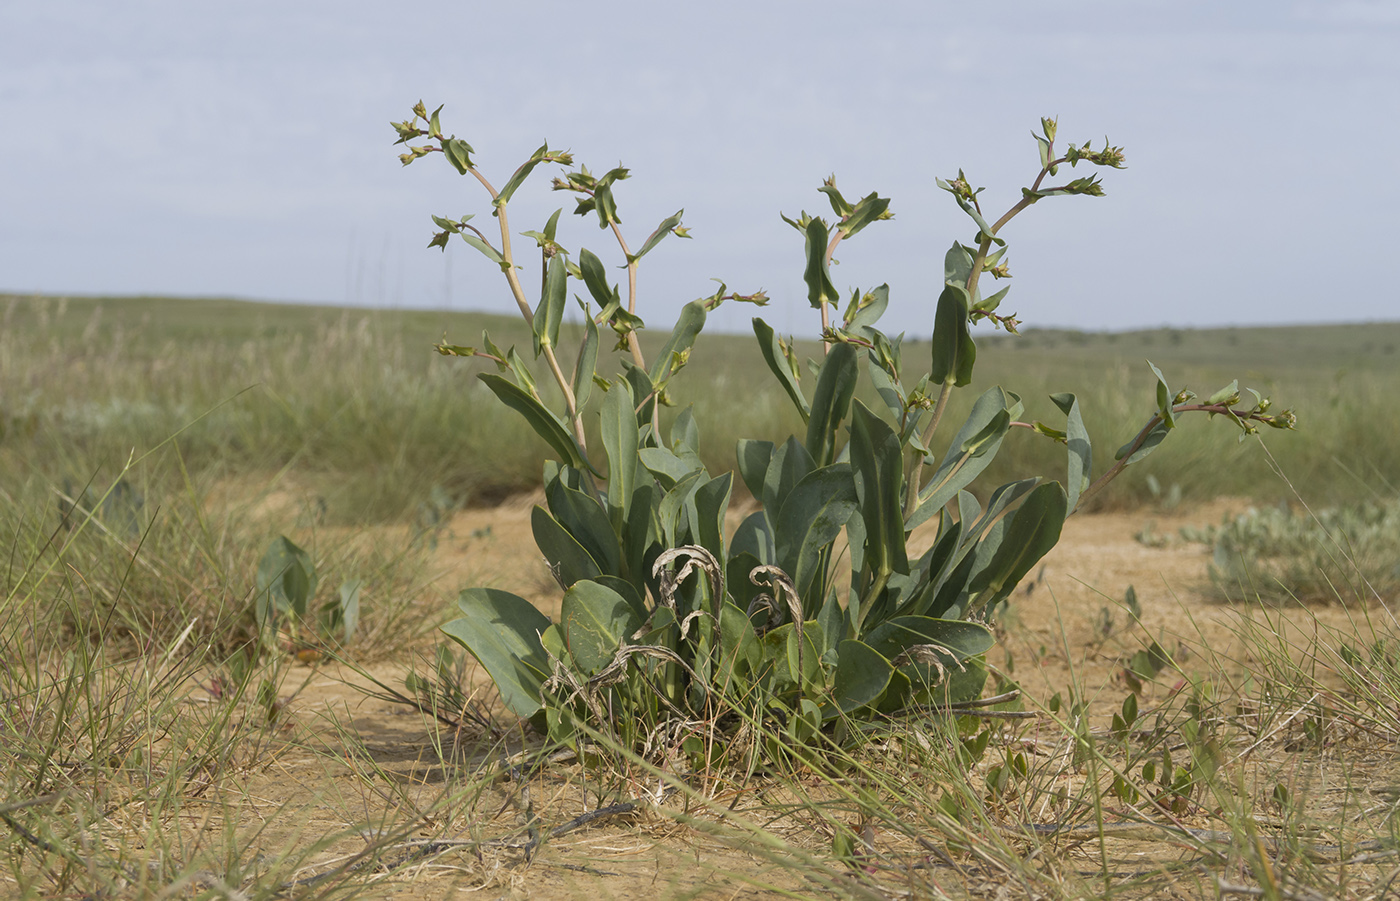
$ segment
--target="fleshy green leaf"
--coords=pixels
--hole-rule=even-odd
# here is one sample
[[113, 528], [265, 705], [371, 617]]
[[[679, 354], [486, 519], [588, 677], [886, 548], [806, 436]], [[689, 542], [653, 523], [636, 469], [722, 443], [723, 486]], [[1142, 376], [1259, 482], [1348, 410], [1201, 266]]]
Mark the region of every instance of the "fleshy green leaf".
[[254, 607], [255, 617], [260, 631], [277, 616], [289, 614], [298, 618], [305, 618], [310, 602], [315, 596], [318, 579], [313, 561], [308, 553], [283, 535], [272, 541], [259, 564], [256, 581], [259, 594]]
[[888, 212], [890, 198], [880, 198], [873, 192], [856, 204], [851, 213], [838, 224], [838, 229], [848, 238], [856, 234], [872, 222], [893, 217]]
[[461, 174], [465, 174], [474, 167], [469, 155], [474, 151], [468, 143], [455, 138], [451, 138], [442, 142], [444, 154], [452, 166]]
[[578, 265], [585, 285], [593, 299], [606, 311], [610, 305], [618, 303], [618, 290], [615, 286], [610, 288], [607, 283], [605, 266], [598, 257], [586, 248], [581, 248], [578, 257]]
[[856, 402], [852, 419], [850, 450], [850, 460], [857, 477], [858, 498], [866, 532], [866, 540], [863, 567], [886, 573], [909, 573], [900, 493], [903, 486], [902, 448], [898, 437], [888, 425], [872, 413], [861, 402]]
[[504, 271], [508, 270], [510, 266], [496, 249], [473, 233], [465, 231], [460, 234], [465, 242], [479, 250], [485, 256], [500, 267]]
[[564, 462], [577, 468], [589, 467], [577, 443], [558, 418], [541, 403], [524, 389], [507, 379], [495, 374], [485, 373], [478, 376], [502, 402], [522, 415], [538, 435], [545, 440]]
[[556, 478], [546, 485], [546, 497], [551, 513], [561, 526], [583, 547], [602, 573], [619, 574], [621, 555], [617, 537], [608, 515], [592, 496], [564, 484], [563, 480]]
[[820, 309], [823, 303], [836, 303], [840, 299], [831, 281], [825, 256], [829, 237], [828, 226], [821, 219], [812, 219], [805, 228], [807, 261], [804, 279], [808, 287], [809, 302], [813, 308]]
[[[656, 246], [663, 239], [681, 225], [681, 220], [684, 210], [682, 209], [675, 214], [665, 219], [647, 239], [639, 250], [629, 258], [629, 262], [634, 262], [640, 259]], [[685, 234], [678, 234], [678, 237], [689, 237]], [[682, 233], [686, 229], [681, 229]]]
[[799, 594], [805, 599], [827, 546], [837, 538], [857, 509], [856, 484], [849, 464], [834, 464], [812, 471], [796, 484], [783, 502], [776, 519], [777, 564], [791, 576]]
[[800, 374], [794, 372], [788, 367], [778, 339], [772, 328], [760, 318], [756, 317], [752, 321], [754, 330], [763, 358], [793, 402], [806, 423], [810, 418], [811, 408], [802, 392], [800, 384]]
[[1157, 379], [1156, 396], [1159, 414], [1162, 418], [1167, 429], [1173, 428], [1175, 424], [1174, 413], [1172, 407], [1173, 396], [1160, 369], [1149, 361], [1147, 362]]
[[568, 648], [576, 664], [589, 676], [595, 675], [612, 663], [623, 640], [641, 627], [641, 619], [628, 601], [612, 589], [593, 581], [584, 580], [574, 583], [565, 593], [561, 607], [561, 625]]
[[788, 440], [773, 453], [763, 484], [761, 499], [764, 507], [774, 519], [794, 486], [817, 466], [804, 447], [793, 435]]
[[989, 565], [975, 576], [969, 588], [978, 595], [978, 606], [983, 607], [1004, 598], [1037, 562], [1058, 542], [1067, 510], [1067, 496], [1058, 482], [1047, 482], [1034, 489], [1015, 512]]
[[509, 201], [514, 193], [518, 189], [533, 170], [544, 158], [548, 151], [548, 146], [547, 142], [534, 152], [531, 157], [514, 172], [505, 186], [501, 189], [493, 202], [493, 206], [498, 209]]
[[698, 486], [694, 496], [694, 501], [697, 520], [693, 534], [699, 544], [706, 548], [719, 560], [725, 559], [724, 536], [724, 521], [732, 489], [733, 472], [726, 472]]
[[607, 498], [613, 523], [619, 525], [626, 520], [630, 501], [636, 486], [635, 481], [639, 442], [634, 410], [635, 401], [626, 379], [618, 379], [604, 397], [601, 414], [602, 440], [609, 463]]
[[567, 276], [563, 257], [559, 255], [552, 256], [547, 267], [543, 294], [536, 309], [532, 325], [536, 358], [546, 348], [557, 347], [560, 327], [567, 298], [566, 287]]
[[761, 500], [763, 496], [763, 485], [775, 448], [773, 442], [763, 440], [739, 439], [736, 452], [737, 464], [741, 478], [753, 497]]
[[822, 367], [814, 395], [806, 437], [806, 449], [819, 466], [834, 461], [836, 437], [841, 423], [849, 411], [858, 378], [857, 351], [852, 344], [839, 343], [831, 348]]
[[958, 388], [970, 383], [976, 356], [976, 348], [968, 327], [969, 299], [965, 288], [955, 285], [946, 285], [938, 299], [932, 342], [932, 366], [930, 376], [931, 383], [942, 385], [951, 379]]
[[895, 670], [886, 658], [865, 643], [855, 640], [843, 640], [838, 646], [838, 659], [831, 696], [822, 707], [822, 718], [827, 721], [843, 713], [849, 713], [876, 702], [885, 691]]
[[1068, 454], [1067, 495], [1067, 509], [1072, 512], [1076, 508], [1080, 494], [1090, 484], [1092, 469], [1092, 449], [1088, 432], [1084, 425], [1080, 408], [1075, 395], [1070, 392], [1051, 395], [1051, 400], [1067, 415], [1066, 438]]
[[540, 687], [549, 672], [549, 664], [540, 641], [540, 634], [551, 625], [549, 619], [525, 599], [505, 591], [485, 588], [474, 588], [460, 592], [457, 604], [463, 616], [444, 625], [441, 630], [472, 653], [494, 681], [506, 707], [517, 716], [530, 717], [540, 709]]
[[581, 544], [544, 508], [537, 505], [533, 508], [531, 520], [533, 537], [539, 550], [548, 562], [559, 583], [567, 588], [579, 580], [594, 579], [602, 575], [601, 567]]
[[920, 504], [904, 525], [911, 530], [936, 514], [991, 463], [1010, 427], [1011, 417], [1008, 409], [1013, 403], [1001, 387], [993, 387], [982, 394], [974, 404], [969, 416], [954, 438], [945, 457], [920, 494]]
[[584, 314], [584, 338], [581, 344], [579, 355], [576, 361], [572, 381], [572, 389], [574, 393], [577, 408], [583, 409], [589, 398], [593, 387], [600, 341], [598, 329], [591, 316]]
[[704, 327], [707, 316], [704, 304], [700, 301], [691, 301], [683, 306], [671, 334], [653, 361], [649, 374], [654, 384], [663, 385], [684, 364], [697, 337]]

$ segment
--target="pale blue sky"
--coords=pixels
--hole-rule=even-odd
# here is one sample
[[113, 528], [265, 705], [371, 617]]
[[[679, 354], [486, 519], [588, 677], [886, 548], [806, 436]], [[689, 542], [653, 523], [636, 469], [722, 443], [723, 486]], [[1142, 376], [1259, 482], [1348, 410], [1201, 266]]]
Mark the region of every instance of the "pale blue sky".
[[[0, 9], [0, 291], [209, 295], [364, 305], [513, 309], [497, 272], [465, 244], [428, 251], [432, 214], [485, 213], [484, 196], [436, 157], [401, 170], [390, 125], [420, 99], [443, 110], [444, 127], [475, 145], [480, 166], [498, 185], [545, 138], [599, 172], [622, 162], [635, 174], [615, 192], [634, 247], [661, 218], [684, 206], [695, 240], [663, 242], [642, 267], [643, 317], [664, 326], [680, 303], [711, 292], [713, 276], [744, 292], [764, 287], [775, 300], [766, 316], [783, 330], [808, 332], [800, 238], [777, 215], [827, 209], [816, 189], [830, 172], [850, 197], [876, 190], [892, 199], [896, 220], [871, 227], [839, 252], [838, 288], [891, 283], [892, 326], [927, 335], [946, 246], [971, 234], [969, 223], [933, 182], [965, 168], [992, 208], [1012, 204], [1037, 165], [1031, 130], [1041, 115], [1059, 115], [1062, 141], [1109, 138], [1127, 149], [1129, 169], [1105, 174], [1108, 197], [1047, 199], [1007, 228], [1013, 289], [1006, 303], [1030, 324], [1107, 328], [1391, 319], [1400, 318], [1396, 151], [1400, 146], [1400, 0], [1340, 2], [1061, 2], [898, 2], [875, 4], [808, 2], [610, 3], [124, 2], [43, 2]], [[535, 228], [568, 197], [549, 192], [542, 171], [511, 204], [514, 230]], [[572, 217], [562, 241], [616, 260], [606, 232]], [[733, 307], [718, 321], [743, 330], [753, 308]]]

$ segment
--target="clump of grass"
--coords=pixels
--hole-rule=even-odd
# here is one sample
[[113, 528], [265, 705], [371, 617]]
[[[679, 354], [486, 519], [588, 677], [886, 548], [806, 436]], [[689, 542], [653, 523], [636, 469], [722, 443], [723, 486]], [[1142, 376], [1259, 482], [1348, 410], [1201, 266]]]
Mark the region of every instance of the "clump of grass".
[[1221, 599], [1281, 602], [1329, 602], [1348, 597], [1392, 599], [1400, 585], [1400, 502], [1389, 500], [1315, 510], [1296, 510], [1286, 505], [1250, 510], [1227, 519], [1219, 526], [1183, 530], [1183, 537], [1212, 547], [1211, 583]]

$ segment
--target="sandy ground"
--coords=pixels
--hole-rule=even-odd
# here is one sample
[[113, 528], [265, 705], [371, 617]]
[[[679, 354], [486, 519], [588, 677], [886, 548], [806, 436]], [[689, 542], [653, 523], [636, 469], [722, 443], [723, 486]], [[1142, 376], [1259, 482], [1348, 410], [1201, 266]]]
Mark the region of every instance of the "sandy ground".
[[[1003, 640], [990, 657], [1040, 700], [1076, 684], [1087, 698], [1101, 697], [1105, 711], [1125, 697], [1124, 663], [1154, 638], [1185, 665], [1239, 671], [1237, 631], [1253, 613], [1213, 601], [1206, 590], [1209, 552], [1175, 537], [1180, 526], [1213, 524], [1245, 504], [1224, 500], [1205, 508], [1080, 516], [1067, 523], [1063, 539], [1031, 581], [1018, 590], [1008, 614], [999, 625]], [[343, 668], [296, 666], [284, 686], [292, 696], [285, 717], [299, 738], [249, 781], [259, 816], [289, 805], [307, 810], [294, 841], [344, 830], [389, 811], [399, 822], [413, 809], [427, 811], [473, 770], [478, 744], [462, 742], [412, 709], [365, 695], [364, 679]], [[446, 855], [408, 879], [401, 873], [382, 887], [387, 897], [448, 898], [473, 889], [490, 898], [654, 898], [701, 895], [732, 899], [812, 887], [757, 849], [738, 846], [644, 813], [583, 829], [548, 843], [528, 864], [512, 849]], [[499, 587], [524, 595], [553, 617], [558, 611], [558, 592], [532, 541], [529, 518], [535, 497], [519, 497], [494, 508], [459, 512], [439, 534], [430, 558], [436, 586], [445, 600], [468, 585]], [[488, 785], [478, 797], [460, 800], [451, 826], [464, 838], [519, 836], [524, 816], [517, 786], [503, 781]], [[534, 786], [532, 804], [547, 827], [626, 794], [625, 787], [611, 786], [611, 796], [594, 794], [579, 767], [566, 765]], [[1282, 612], [1282, 629], [1299, 629], [1299, 638], [1319, 624], [1347, 630], [1354, 612], [1335, 606]], [[371, 666], [372, 676], [401, 689], [407, 663]], [[326, 860], [364, 848], [363, 840], [350, 835], [326, 850]], [[427, 815], [415, 835], [442, 835], [442, 813]], [[1141, 608], [1141, 625], [1134, 625], [1122, 601], [1132, 585]], [[1166, 695], [1175, 676], [1146, 687], [1144, 703]], [[1134, 537], [1145, 532], [1172, 540], [1153, 547]], [[269, 815], [269, 838], [284, 831]], [[1105, 607], [1115, 623], [1107, 634], [1103, 628]], [[488, 697], [488, 683], [478, 672], [476, 682]]]

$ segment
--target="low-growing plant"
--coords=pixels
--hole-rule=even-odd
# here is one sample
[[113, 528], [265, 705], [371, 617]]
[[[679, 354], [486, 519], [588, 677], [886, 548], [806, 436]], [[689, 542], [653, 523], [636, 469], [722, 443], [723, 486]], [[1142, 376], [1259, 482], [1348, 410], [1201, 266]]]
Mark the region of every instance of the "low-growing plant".
[[[546, 364], [556, 397], [542, 390], [525, 355], [484, 338], [480, 348], [440, 343], [439, 353], [488, 360], [499, 370], [479, 377], [500, 400], [523, 416], [556, 455], [544, 469], [544, 503], [532, 511], [533, 534], [564, 595], [558, 623], [515, 594], [494, 588], [467, 588], [457, 600], [462, 615], [443, 630], [477, 657], [495, 681], [506, 707], [561, 741], [576, 741], [585, 726], [658, 758], [681, 752], [711, 762], [753, 752], [777, 755], [845, 733], [837, 725], [975, 698], [986, 680], [985, 654], [995, 641], [988, 624], [1022, 579], [1058, 540], [1064, 520], [1127, 467], [1150, 454], [1189, 411], [1223, 416], [1248, 436], [1261, 424], [1292, 429], [1292, 413], [1269, 414], [1270, 401], [1233, 383], [1200, 402], [1191, 391], [1173, 392], [1156, 366], [1155, 411], [1095, 480], [1090, 441], [1074, 394], [1052, 394], [1064, 423], [1024, 422], [1022, 397], [998, 385], [983, 392], [951, 440], [939, 431], [951, 394], [970, 385], [977, 351], [970, 327], [983, 322], [1015, 334], [1020, 318], [997, 312], [1008, 289], [983, 296], [981, 277], [1009, 278], [1003, 227], [1047, 196], [1103, 194], [1097, 175], [1046, 185], [1065, 166], [1123, 167], [1123, 150], [1108, 144], [1056, 146], [1056, 121], [1041, 120], [1038, 173], [1017, 202], [993, 222], [965, 174], [938, 183], [976, 224], [971, 243], [955, 242], [944, 257], [941, 287], [932, 304], [932, 352], [926, 368], [907, 363], [903, 340], [876, 327], [891, 301], [889, 286], [852, 290], [844, 305], [830, 274], [837, 247], [892, 214], [877, 192], [848, 202], [831, 177], [821, 186], [835, 217], [783, 217], [805, 241], [807, 299], [820, 317], [824, 357], [806, 362], [760, 317], [752, 321], [760, 353], [807, 427], [784, 441], [740, 440], [735, 451], [738, 475], [759, 506], [730, 534], [726, 518], [734, 488], [732, 472], [711, 474], [698, 455], [700, 426], [690, 407], [663, 419], [670, 385], [687, 364], [708, 313], [726, 301], [766, 304], [766, 294], [719, 290], [684, 306], [668, 340], [648, 363], [639, 340], [638, 275], [643, 258], [668, 236], [688, 237], [680, 211], [661, 222], [634, 253], [624, 236], [614, 191], [629, 170], [569, 169], [552, 183], [615, 238], [628, 277], [625, 301], [598, 254], [559, 243], [560, 209], [531, 238], [541, 257], [541, 293], [534, 303], [525, 294], [508, 218], [509, 201], [540, 165], [573, 166], [572, 154], [542, 146], [498, 190], [475, 165], [472, 146], [441, 129], [440, 112], [417, 104], [410, 119], [394, 125], [401, 143], [427, 138], [400, 157], [405, 165], [436, 152], [487, 190], [500, 235], [494, 239], [469, 220], [435, 217], [434, 247], [459, 236], [499, 267], [533, 335], [533, 356]], [[1063, 483], [1032, 475], [975, 495], [970, 488], [1015, 427], [1065, 444], [1069, 467]], [[558, 341], [571, 279], [583, 286], [584, 335], [570, 369]], [[606, 379], [598, 366], [604, 326], [616, 334], [622, 374]], [[589, 447], [584, 421], [597, 392], [602, 451]], [[911, 551], [911, 534], [926, 524], [932, 544], [923, 554]], [[878, 403], [856, 398], [863, 371]], [[741, 737], [766, 731], [785, 741], [749, 742]]]
[[1390, 501], [1298, 512], [1286, 507], [1254, 508], [1224, 520], [1220, 526], [1182, 529], [1182, 538], [1207, 545], [1212, 551], [1210, 574], [1213, 586], [1222, 597], [1233, 600], [1256, 598], [1272, 602], [1323, 601], [1354, 597], [1391, 598], [1400, 582], [1400, 502]]

